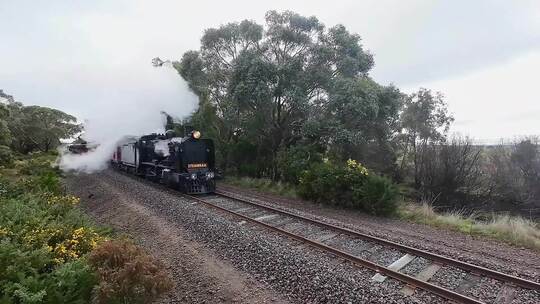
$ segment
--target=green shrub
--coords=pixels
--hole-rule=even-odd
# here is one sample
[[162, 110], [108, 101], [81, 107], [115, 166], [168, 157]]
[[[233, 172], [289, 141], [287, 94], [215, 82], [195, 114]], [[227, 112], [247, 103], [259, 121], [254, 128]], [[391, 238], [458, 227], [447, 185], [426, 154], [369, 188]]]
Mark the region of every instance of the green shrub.
[[[122, 267], [102, 268], [110, 273], [98, 272], [89, 263], [87, 256], [100, 244], [105, 241], [110, 231], [95, 227], [90, 219], [79, 209], [75, 207], [79, 202], [79, 198], [64, 193], [60, 183], [59, 172], [51, 166], [54, 154], [39, 154], [30, 158], [22, 157], [14, 162], [14, 167], [0, 171], [0, 303], [89, 303], [95, 288], [95, 294], [100, 295], [104, 287], [116, 286], [132, 288], [120, 291], [116, 289], [108, 290], [119, 297], [101, 302], [114, 303], [113, 299], [121, 299], [120, 303], [147, 303], [166, 288], [168, 283], [158, 263], [153, 261], [150, 257], [139, 254], [140, 250], [126, 247], [116, 250], [109, 260], [114, 262], [119, 255], [125, 257]], [[124, 297], [124, 294], [139, 296], [136, 300]]]
[[46, 192], [53, 193], [57, 194], [62, 192], [62, 189], [60, 181], [58, 175], [51, 171], [45, 171], [40, 174], [36, 179], [37, 185], [41, 191]]
[[321, 163], [313, 165], [307, 170], [303, 172], [300, 178], [300, 182], [298, 191], [300, 196], [307, 199], [322, 203], [329, 204], [342, 205], [351, 200], [351, 193], [348, 189], [350, 185], [346, 183], [346, 173], [344, 169], [328, 163]]
[[154, 259], [132, 243], [127, 241], [108, 241], [103, 243], [95, 250], [90, 255], [89, 260], [100, 276], [100, 282], [94, 292], [93, 302], [97, 303], [149, 303], [154, 299], [160, 295], [171, 289], [173, 285], [162, 264]]
[[396, 199], [398, 195], [398, 189], [388, 178], [371, 174], [367, 176], [367, 177], [364, 183], [359, 187], [354, 189], [354, 195], [355, 201], [358, 201], [362, 209], [371, 214], [378, 215], [391, 215], [396, 211], [397, 207]]
[[80, 259], [63, 264], [54, 270], [54, 271], [46, 282], [46, 292], [47, 294], [45, 303], [87, 303], [91, 296], [92, 291], [97, 282], [97, 276], [86, 260], [87, 259]]
[[298, 190], [299, 195], [304, 198], [321, 203], [361, 209], [371, 214], [378, 215], [388, 215], [394, 213], [397, 207], [396, 202], [398, 194], [398, 189], [389, 179], [373, 174], [356, 161], [349, 160], [345, 166], [326, 162], [313, 165], [302, 173]]
[[281, 171], [281, 176], [284, 182], [294, 184], [298, 184], [303, 171], [307, 168], [316, 163], [320, 163], [322, 160], [321, 154], [317, 152], [314, 148], [307, 146], [293, 146], [288, 149], [280, 151], [278, 155], [278, 165]]
[[9, 147], [0, 145], [0, 166], [4, 166], [9, 165], [13, 162], [13, 154]]
[[[15, 168], [17, 174], [4, 175], [0, 183], [0, 303], [89, 303], [91, 291], [97, 283], [94, 271], [88, 264], [84, 257], [104, 238], [102, 232], [93, 228], [90, 220], [75, 207], [80, 199], [62, 193], [58, 176], [48, 164], [36, 175], [23, 175]], [[20, 160], [18, 166], [22, 167], [28, 162]]]
[[53, 172], [60, 177], [61, 173], [60, 169], [54, 166], [55, 162], [57, 156], [53, 154], [40, 153], [36, 153], [29, 158], [25, 158], [15, 162], [15, 167], [19, 170], [21, 174], [25, 175], [29, 175], [36, 176], [49, 172]]

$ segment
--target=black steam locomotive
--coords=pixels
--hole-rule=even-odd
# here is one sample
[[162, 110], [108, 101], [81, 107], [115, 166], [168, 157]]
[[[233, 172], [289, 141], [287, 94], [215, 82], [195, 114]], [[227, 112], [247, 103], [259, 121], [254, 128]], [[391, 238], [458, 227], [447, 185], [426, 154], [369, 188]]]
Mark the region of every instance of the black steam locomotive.
[[215, 154], [213, 141], [209, 139], [202, 139], [200, 131], [193, 131], [186, 137], [176, 137], [172, 131], [168, 131], [164, 134], [155, 134], [145, 135], [138, 138], [127, 138], [117, 146], [111, 160], [112, 166], [136, 175], [143, 176], [147, 179], [161, 183], [189, 194], [212, 193], [215, 189]]

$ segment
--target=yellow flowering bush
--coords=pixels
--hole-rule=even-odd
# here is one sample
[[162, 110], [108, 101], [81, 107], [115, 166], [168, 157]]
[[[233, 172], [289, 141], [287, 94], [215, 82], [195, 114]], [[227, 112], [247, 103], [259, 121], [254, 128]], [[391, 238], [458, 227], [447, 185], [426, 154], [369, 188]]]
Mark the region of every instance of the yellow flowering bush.
[[313, 165], [308, 169], [304, 171], [301, 177], [298, 192], [304, 198], [326, 204], [330, 204], [361, 209], [369, 213], [377, 215], [387, 215], [395, 212], [398, 193], [397, 189], [393, 183], [387, 178], [373, 174], [359, 162], [350, 159], [343, 165], [327, 162], [323, 162]]
[[2, 238], [10, 235], [10, 231], [7, 228], [0, 226], [0, 239]]
[[87, 253], [96, 248], [99, 243], [106, 239], [101, 236], [92, 229], [88, 228], [81, 227], [72, 231], [71, 236], [63, 240], [62, 242], [55, 244], [54, 249], [51, 245], [50, 249], [55, 255], [54, 261], [57, 263], [62, 263], [67, 261], [71, 259], [75, 259]]
[[368, 169], [358, 162], [356, 160], [348, 159], [346, 165], [347, 163], [347, 168], [350, 170], [365, 176], [368, 176], [369, 174]]
[[90, 228], [80, 227], [75, 229], [57, 228], [47, 227], [49, 228], [43, 228], [33, 229], [27, 232], [22, 238], [24, 243], [28, 246], [36, 248], [46, 247], [48, 251], [53, 254], [53, 260], [56, 264], [60, 264], [70, 260], [78, 258], [96, 248], [99, 243], [106, 239], [105, 237], [99, 235], [94, 229]]
[[46, 194], [46, 200], [47, 204], [51, 205], [70, 206], [74, 206], [79, 204], [80, 202], [80, 198], [70, 195], [62, 195]]
[[[80, 202], [79, 198], [65, 193], [58, 173], [46, 160], [28, 160], [16, 162], [9, 176], [0, 174], [0, 303], [91, 303], [94, 288], [103, 291], [102, 286], [131, 286], [132, 278], [137, 276], [132, 290], [139, 291], [139, 286], [148, 287], [137, 294], [138, 299], [153, 299], [159, 291], [157, 287], [163, 286], [164, 278], [155, 274], [164, 273], [161, 265], [148, 262], [147, 258], [141, 259], [136, 255], [127, 255], [125, 266], [117, 270], [121, 275], [110, 277], [102, 277], [98, 270], [89, 263], [90, 255], [107, 240], [106, 231], [94, 226], [91, 220], [76, 207]], [[120, 303], [135, 303], [127, 295], [115, 293]], [[108, 258], [106, 249], [102, 257], [112, 260], [119, 258], [114, 251]], [[106, 285], [98, 285], [106, 279]]]

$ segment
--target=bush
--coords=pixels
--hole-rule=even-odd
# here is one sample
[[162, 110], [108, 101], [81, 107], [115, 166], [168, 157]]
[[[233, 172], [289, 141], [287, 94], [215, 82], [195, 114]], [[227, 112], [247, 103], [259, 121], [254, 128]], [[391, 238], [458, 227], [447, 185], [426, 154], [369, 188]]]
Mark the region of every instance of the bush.
[[157, 261], [133, 244], [127, 241], [108, 241], [103, 243], [95, 250], [91, 254], [89, 258], [90, 263], [98, 273], [100, 277], [100, 283], [95, 289], [93, 299], [95, 303], [149, 303], [153, 299], [164, 293], [172, 288], [172, 282], [166, 273], [163, 269], [163, 265]]
[[399, 192], [389, 179], [378, 176], [370, 172], [360, 164], [353, 160], [349, 160], [346, 166], [341, 166], [326, 162], [314, 165], [302, 173], [298, 193], [304, 198], [321, 203], [361, 209], [371, 214], [378, 215], [387, 215], [393, 213], [396, 209], [396, 200]]
[[46, 303], [87, 303], [87, 300], [91, 298], [92, 290], [97, 283], [97, 276], [85, 259], [79, 259], [63, 264], [55, 269], [46, 282]]
[[361, 206], [361, 208], [371, 214], [382, 215], [391, 215], [396, 211], [397, 207], [396, 198], [398, 195], [398, 189], [388, 178], [371, 174], [367, 176], [367, 178], [364, 183], [358, 188], [354, 190], [354, 194], [355, 200], [359, 202]]
[[[131, 247], [122, 247], [108, 260], [117, 261], [116, 256], [124, 256], [123, 267], [106, 269], [108, 276], [102, 272], [98, 274], [88, 261], [87, 256], [101, 243], [107, 239], [108, 231], [94, 226], [91, 220], [76, 207], [80, 199], [64, 193], [61, 186], [58, 172], [51, 165], [51, 155], [41, 154], [34, 159], [17, 160], [12, 169], [2, 169], [0, 176], [0, 303], [89, 303], [94, 289], [96, 295], [102, 295], [103, 287], [116, 286], [131, 288], [125, 294], [140, 296], [144, 303], [161, 292], [168, 283], [161, 271], [160, 265]], [[120, 294], [123, 303], [135, 303], [137, 302]], [[107, 290], [115, 294], [118, 289]], [[112, 303], [109, 298], [101, 302]], [[98, 277], [103, 280], [98, 286]], [[100, 256], [97, 250], [95, 256]]]
[[278, 155], [278, 165], [281, 171], [281, 174], [283, 181], [293, 184], [298, 184], [303, 171], [307, 168], [316, 163], [320, 163], [322, 161], [321, 154], [317, 152], [314, 148], [307, 146], [293, 146], [288, 149], [280, 151]]
[[93, 227], [90, 220], [75, 207], [80, 200], [76, 197], [63, 194], [58, 175], [50, 164], [50, 156], [46, 155], [38, 160], [27, 159], [16, 161], [13, 169], [5, 170], [0, 182], [0, 303], [87, 303], [90, 299], [91, 291], [97, 283], [94, 271], [84, 258], [104, 237], [102, 231]]
[[51, 171], [47, 171], [42, 173], [38, 176], [36, 180], [36, 184], [39, 188], [40, 190], [44, 192], [55, 193], [61, 193], [62, 189], [60, 181], [58, 175]]
[[13, 162], [13, 154], [9, 147], [0, 145], [0, 166], [4, 166], [9, 165]]
[[351, 185], [346, 181], [346, 171], [342, 168], [329, 163], [321, 163], [313, 165], [307, 170], [303, 172], [300, 178], [299, 190], [298, 191], [300, 196], [307, 199], [326, 204], [340, 205], [344, 205], [350, 202], [352, 198], [350, 188]]

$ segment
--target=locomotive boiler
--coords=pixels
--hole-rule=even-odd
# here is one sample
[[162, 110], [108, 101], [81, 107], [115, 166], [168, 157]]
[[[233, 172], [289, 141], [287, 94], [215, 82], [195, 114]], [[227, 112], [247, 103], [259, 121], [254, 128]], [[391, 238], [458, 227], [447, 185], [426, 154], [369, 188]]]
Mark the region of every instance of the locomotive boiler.
[[215, 191], [215, 154], [213, 141], [209, 139], [202, 139], [200, 131], [193, 131], [186, 137], [176, 137], [172, 131], [168, 131], [164, 134], [151, 134], [138, 137], [125, 138], [116, 148], [111, 159], [112, 166], [130, 173], [145, 177], [147, 179], [164, 184], [188, 194], [195, 194], [210, 193]]

